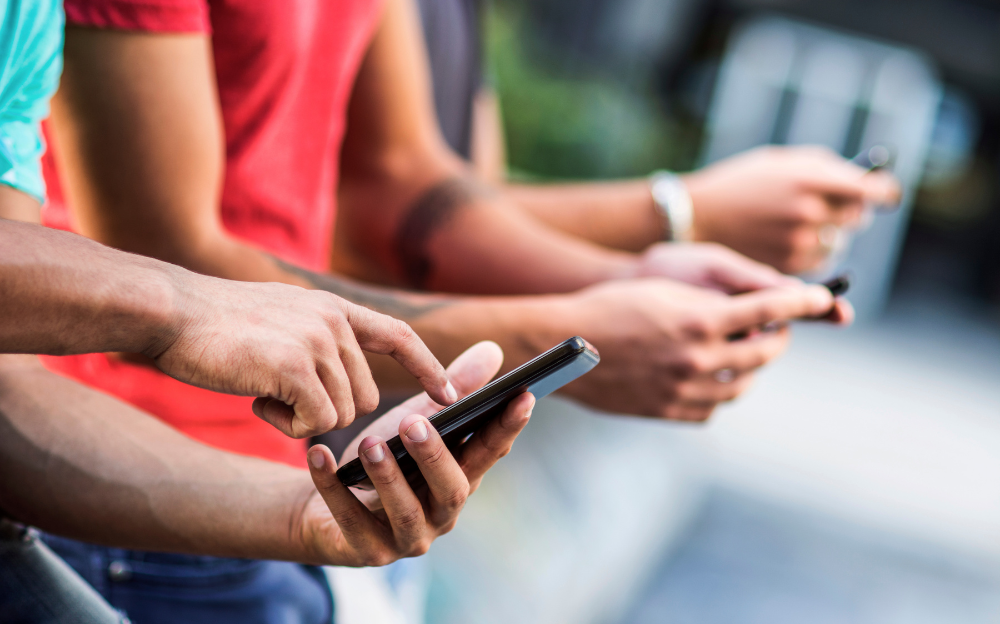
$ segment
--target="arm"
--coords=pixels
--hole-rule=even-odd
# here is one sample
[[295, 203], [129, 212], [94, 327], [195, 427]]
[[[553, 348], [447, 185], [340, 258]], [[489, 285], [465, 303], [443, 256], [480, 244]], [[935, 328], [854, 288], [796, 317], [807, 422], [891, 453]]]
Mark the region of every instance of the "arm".
[[407, 0], [391, 0], [362, 66], [350, 101], [348, 130], [343, 147], [336, 248], [338, 265], [365, 279], [386, 283], [465, 293], [511, 293], [566, 292], [609, 278], [632, 275], [637, 259], [630, 254], [609, 250], [551, 228], [512, 207], [505, 195], [477, 183], [468, 168], [444, 144], [435, 121], [426, 60], [415, 7]]
[[[869, 204], [893, 204], [898, 200], [899, 188], [895, 180], [885, 173], [870, 174], [825, 149], [812, 147], [766, 148], [749, 151], [682, 177], [692, 197], [694, 216], [691, 237], [695, 241], [722, 243], [754, 259], [795, 275], [821, 266], [833, 249], [822, 240], [821, 229], [830, 226], [852, 232], [861, 224], [864, 207]], [[663, 227], [655, 211], [647, 180], [636, 180], [568, 185], [509, 185], [505, 192], [525, 211], [556, 229], [608, 247], [637, 252], [663, 239]]]
[[348, 425], [358, 411], [369, 412], [378, 404], [378, 393], [361, 350], [392, 355], [445, 403], [456, 399], [444, 370], [410, 328], [403, 323], [329, 295], [280, 284], [241, 284], [198, 275], [158, 261], [117, 251], [75, 235], [37, 226], [0, 219], [0, 352], [66, 354], [117, 350], [147, 354], [165, 373], [190, 384], [232, 394], [262, 397], [254, 404], [254, 412], [292, 437], [305, 437]]
[[[814, 269], [825, 261], [832, 251], [821, 239], [820, 228], [832, 226], [850, 231], [860, 226], [864, 204], [895, 204], [900, 192], [897, 181], [883, 173], [870, 175], [827, 150], [813, 147], [769, 148], [749, 151], [683, 177], [692, 198], [694, 213], [692, 240], [721, 243], [791, 275]], [[517, 206], [555, 229], [610, 248], [638, 252], [663, 239], [663, 225], [654, 208], [647, 179], [573, 184], [507, 184], [504, 192]], [[502, 128], [498, 106], [480, 106], [478, 102], [473, 111], [474, 167], [483, 178], [498, 184], [503, 180], [492, 173], [504, 167]]]
[[473, 102], [470, 153], [473, 168], [479, 178], [493, 185], [501, 184], [506, 177], [507, 160], [506, 153], [506, 144], [503, 127], [499, 96], [491, 86], [483, 84], [475, 95]]
[[[324, 446], [310, 450], [312, 481], [304, 470], [219, 451], [193, 441], [151, 417], [105, 395], [48, 372], [29, 356], [0, 355], [0, 511], [18, 520], [60, 535], [118, 547], [261, 559], [277, 559], [329, 565], [382, 565], [403, 556], [422, 554], [433, 539], [451, 529], [466, 498], [497, 459], [506, 453], [531, 414], [530, 396], [513, 406], [455, 459], [433, 434], [421, 442], [402, 436], [430, 486], [415, 491], [407, 485], [391, 456], [364, 464], [377, 488], [378, 498], [369, 501], [371, 512], [334, 477], [335, 463]], [[490, 369], [492, 357], [481, 349], [450, 370], [467, 383], [468, 369]], [[414, 409], [420, 416], [394, 417], [401, 434], [427, 414]], [[378, 437], [365, 438], [363, 451], [384, 444]], [[424, 394], [414, 400], [429, 402]]]
[[[606, 410], [662, 417], [681, 413], [689, 402], [698, 402], [700, 415], [711, 412], [706, 396], [725, 401], [736, 396], [741, 385], [720, 385], [703, 366], [739, 360], [748, 371], [776, 356], [787, 337], [776, 334], [748, 345], [690, 339], [686, 327], [706, 302], [700, 298], [682, 298], [660, 311], [659, 301], [670, 300], [676, 286], [660, 280], [635, 280], [615, 287], [613, 297], [603, 285], [576, 294], [523, 297], [443, 297], [374, 288], [333, 276], [317, 274], [283, 264], [228, 235], [219, 222], [218, 193], [222, 147], [208, 41], [204, 37], [151, 35], [70, 28], [67, 32], [65, 69], [61, 89], [53, 105], [53, 128], [68, 198], [85, 233], [103, 242], [132, 251], [174, 261], [199, 272], [246, 281], [277, 281], [322, 289], [406, 320], [439, 359], [448, 361], [479, 340], [495, 340], [505, 351], [507, 371], [577, 333], [587, 338], [601, 351], [604, 363], [566, 393]], [[378, 247], [366, 237], [396, 236], [379, 225], [379, 203], [355, 202], [345, 196], [337, 232], [347, 232], [351, 219], [375, 219], [371, 227], [355, 227], [356, 238], [336, 243], [350, 253]], [[344, 160], [372, 173], [425, 166], [419, 160], [345, 147]], [[383, 389], [412, 387], [413, 379], [389, 358], [368, 356], [373, 375]], [[827, 310], [800, 291], [794, 304], [779, 309], [780, 318], [819, 314]], [[380, 190], [357, 176], [345, 175], [345, 195]], [[348, 144], [383, 141], [379, 134], [357, 135], [353, 110]], [[698, 379], [652, 371], [685, 370], [697, 358]], [[387, 203], [399, 196], [395, 177], [382, 185]], [[353, 272], [370, 277], [382, 269], [374, 262]], [[505, 248], [502, 259], [507, 265], [529, 266], [508, 261], [515, 256]], [[620, 322], [624, 315], [642, 320], [631, 325]], [[772, 306], [766, 296], [758, 305]], [[747, 361], [746, 350], [757, 356]]]

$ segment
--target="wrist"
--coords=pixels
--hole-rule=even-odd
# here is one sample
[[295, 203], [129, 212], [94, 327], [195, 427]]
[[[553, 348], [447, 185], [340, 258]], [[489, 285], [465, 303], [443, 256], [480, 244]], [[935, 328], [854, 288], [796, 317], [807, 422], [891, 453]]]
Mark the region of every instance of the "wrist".
[[327, 505], [311, 480], [308, 480], [291, 498], [288, 518], [284, 526], [291, 529], [280, 532], [288, 537], [287, 551], [279, 553], [276, 558], [317, 566], [337, 564], [338, 557], [327, 549], [335, 545], [328, 539], [324, 539], [323, 527], [329, 522], [336, 522], [330, 517]]
[[171, 346], [191, 320], [196, 287], [194, 282], [204, 278], [179, 267], [157, 263], [141, 280], [143, 287], [138, 290], [143, 294], [142, 309], [140, 314], [143, 330], [139, 333], [145, 338], [142, 346], [137, 351], [154, 360]]

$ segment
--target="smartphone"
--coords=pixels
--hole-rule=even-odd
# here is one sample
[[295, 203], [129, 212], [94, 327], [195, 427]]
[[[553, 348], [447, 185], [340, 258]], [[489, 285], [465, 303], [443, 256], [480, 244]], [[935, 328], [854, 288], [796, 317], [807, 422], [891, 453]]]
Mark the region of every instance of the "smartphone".
[[821, 283], [836, 297], [847, 292], [850, 286], [849, 274], [843, 274]]
[[[581, 337], [577, 336], [567, 340], [433, 415], [429, 420], [450, 450], [456, 448], [478, 429], [500, 414], [515, 397], [525, 392], [530, 392], [539, 399], [587, 373], [599, 363], [600, 357], [596, 349]], [[403, 473], [411, 483], [419, 482], [422, 478], [416, 464], [397, 435], [386, 443]], [[360, 459], [356, 458], [339, 469], [336, 474], [344, 485], [364, 489], [373, 489]]]

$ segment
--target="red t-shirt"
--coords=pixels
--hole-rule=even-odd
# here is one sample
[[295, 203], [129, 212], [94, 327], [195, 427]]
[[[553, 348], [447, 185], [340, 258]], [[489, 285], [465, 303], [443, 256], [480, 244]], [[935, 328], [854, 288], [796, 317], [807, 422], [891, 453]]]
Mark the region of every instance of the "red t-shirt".
[[[290, 262], [315, 270], [327, 269], [334, 220], [339, 151], [345, 127], [347, 106], [353, 82], [380, 15], [380, 0], [64, 0], [67, 23], [92, 27], [153, 32], [210, 33], [225, 131], [226, 169], [220, 210], [223, 223], [231, 234]], [[104, 355], [92, 355], [45, 358], [47, 367], [110, 393], [153, 414], [192, 437], [217, 447], [302, 466], [305, 448], [302, 441], [289, 439], [251, 414], [251, 398], [222, 395], [182, 384], [151, 368], [122, 362]], [[44, 164], [51, 193], [43, 217], [50, 226], [68, 228], [72, 220], [61, 196], [54, 162], [49, 156]]]

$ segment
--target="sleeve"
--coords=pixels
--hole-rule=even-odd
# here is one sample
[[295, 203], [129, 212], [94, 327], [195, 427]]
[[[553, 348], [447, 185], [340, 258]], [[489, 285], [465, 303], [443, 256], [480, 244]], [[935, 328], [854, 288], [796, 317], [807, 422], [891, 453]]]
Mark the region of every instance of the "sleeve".
[[64, 5], [67, 23], [74, 25], [109, 29], [167, 33], [211, 33], [208, 0], [65, 0]]
[[49, 101], [57, 86], [62, 67], [63, 15], [58, 0], [12, 0], [3, 16], [3, 23], [0, 29], [0, 57], [4, 61], [0, 73], [0, 182], [22, 191], [44, 203], [45, 188], [40, 161], [45, 147], [41, 132], [41, 121], [48, 116]]

